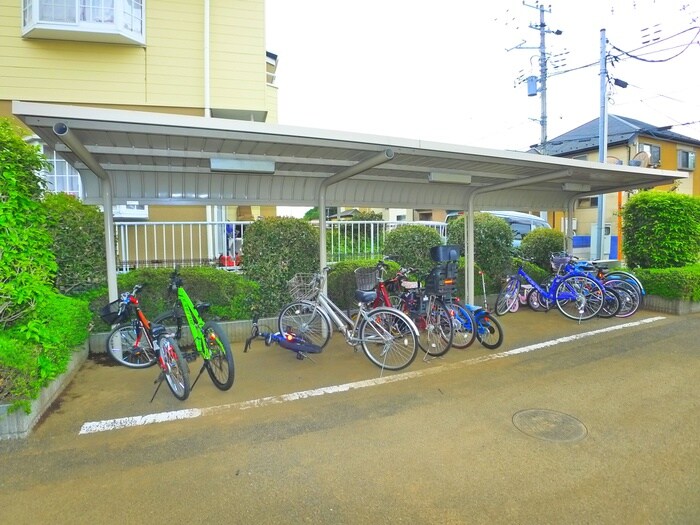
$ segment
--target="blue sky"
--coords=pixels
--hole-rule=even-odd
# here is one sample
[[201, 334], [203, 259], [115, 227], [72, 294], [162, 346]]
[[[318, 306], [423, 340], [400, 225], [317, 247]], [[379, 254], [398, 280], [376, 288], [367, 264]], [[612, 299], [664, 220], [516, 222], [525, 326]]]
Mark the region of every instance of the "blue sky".
[[[539, 31], [528, 26], [539, 23], [539, 10], [518, 0], [494, 0], [477, 4], [463, 0], [293, 0], [266, 0], [267, 50], [278, 54], [279, 124], [421, 139], [499, 149], [524, 149], [540, 140], [540, 97], [527, 97], [526, 84], [517, 82], [518, 76], [539, 75]], [[673, 131], [700, 139], [700, 35], [700, 0], [591, 0], [584, 2], [553, 0], [544, 21], [551, 30], [561, 29], [562, 35], [547, 34], [546, 45], [551, 56], [547, 84], [547, 114], [549, 139], [600, 116], [600, 30], [604, 28], [611, 45], [652, 62], [621, 58], [608, 73], [628, 83], [627, 89], [615, 88], [609, 92], [608, 113], [635, 118], [659, 126], [674, 125]], [[643, 46], [644, 27], [661, 41], [648, 47]], [[554, 55], [563, 54], [567, 62], [554, 70]], [[518, 45], [536, 49], [511, 49]]]

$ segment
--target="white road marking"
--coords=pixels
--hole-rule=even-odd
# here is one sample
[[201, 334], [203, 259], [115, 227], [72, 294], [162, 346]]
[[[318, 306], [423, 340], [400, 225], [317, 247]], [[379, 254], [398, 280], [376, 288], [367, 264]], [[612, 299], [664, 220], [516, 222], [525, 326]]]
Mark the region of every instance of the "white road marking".
[[659, 316], [613, 326], [551, 340], [506, 351], [427, 369], [343, 384], [267, 397], [241, 402], [197, 409], [187, 409], [84, 423], [79, 431], [81, 435], [178, 420], [195, 418], [232, 410], [244, 410], [337, 393], [406, 380], [438, 373], [443, 371], [504, 358], [514, 355], [526, 353], [585, 338], [652, 323], [666, 318]]

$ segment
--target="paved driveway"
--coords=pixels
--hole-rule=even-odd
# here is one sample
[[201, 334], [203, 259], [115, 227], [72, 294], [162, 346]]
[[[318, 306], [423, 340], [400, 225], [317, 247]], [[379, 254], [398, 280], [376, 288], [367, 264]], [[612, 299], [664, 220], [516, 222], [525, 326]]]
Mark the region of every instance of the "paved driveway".
[[500, 318], [507, 332], [504, 346], [491, 352], [477, 345], [465, 350], [451, 350], [442, 360], [417, 361], [403, 373], [379, 374], [379, 369], [337, 337], [314, 361], [298, 361], [291, 352], [259, 342], [246, 355], [236, 346], [237, 379], [230, 392], [218, 392], [204, 375], [186, 402], [177, 402], [164, 386], [150, 404], [156, 370], [134, 371], [90, 359], [51, 412], [25, 442], [0, 442], [0, 518], [9, 523], [162, 523], [176, 521], [200, 523], [560, 523], [693, 523], [700, 514], [700, 361], [697, 350], [700, 333], [700, 316], [673, 317], [641, 312], [631, 319], [593, 320], [579, 325], [553, 312], [545, 314], [523, 311]]

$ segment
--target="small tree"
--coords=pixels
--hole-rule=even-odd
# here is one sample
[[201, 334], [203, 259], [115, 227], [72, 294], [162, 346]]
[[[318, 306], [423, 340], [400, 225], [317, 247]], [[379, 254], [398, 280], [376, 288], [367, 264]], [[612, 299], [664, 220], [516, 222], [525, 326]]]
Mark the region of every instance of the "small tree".
[[386, 234], [383, 253], [387, 255], [394, 255], [401, 266], [409, 266], [415, 268], [426, 275], [435, 264], [430, 257], [430, 248], [442, 244], [442, 240], [439, 234], [435, 229], [428, 226], [407, 224], [400, 226]]
[[53, 248], [58, 266], [55, 282], [55, 286], [61, 293], [70, 294], [98, 286], [106, 282], [105, 242], [103, 213], [96, 207], [84, 205], [76, 198], [67, 194], [48, 194], [44, 200], [47, 212], [48, 226], [53, 239]]
[[[499, 217], [486, 213], [476, 213], [474, 217], [474, 253], [475, 263], [488, 275], [495, 280], [508, 272], [510, 266], [513, 238], [513, 233], [506, 221]], [[465, 252], [464, 232], [465, 222], [465, 216], [460, 216], [448, 224], [448, 244], [460, 245], [463, 254]]]
[[524, 257], [531, 260], [538, 266], [546, 271], [550, 271], [550, 257], [551, 253], [563, 251], [565, 238], [563, 233], [559, 231], [547, 228], [537, 228], [526, 235], [521, 242], [521, 251]]
[[700, 199], [686, 195], [657, 191], [645, 191], [632, 196], [622, 210], [623, 226], [623, 251], [629, 267], [656, 268], [678, 267], [697, 262], [700, 255]]
[[57, 266], [51, 247], [51, 238], [47, 229], [47, 217], [40, 200], [44, 187], [44, 182], [38, 174], [41, 169], [50, 169], [50, 165], [37, 148], [22, 140], [22, 132], [7, 119], [0, 119], [0, 327], [17, 321], [34, 307], [38, 299], [49, 293]]
[[287, 290], [287, 282], [297, 273], [307, 273], [317, 271], [319, 266], [319, 252], [320, 248], [319, 232], [312, 224], [302, 219], [273, 217], [259, 220], [252, 223], [245, 230], [243, 244], [243, 263], [247, 276], [259, 284], [261, 291], [260, 303], [256, 309], [257, 313], [264, 315], [276, 313], [289, 298]]

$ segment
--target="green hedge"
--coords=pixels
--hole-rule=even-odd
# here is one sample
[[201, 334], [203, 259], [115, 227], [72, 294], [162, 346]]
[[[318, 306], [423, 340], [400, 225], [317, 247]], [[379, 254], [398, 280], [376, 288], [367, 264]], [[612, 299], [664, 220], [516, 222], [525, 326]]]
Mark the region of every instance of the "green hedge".
[[41, 298], [34, 311], [21, 324], [17, 324], [6, 330], [0, 331], [0, 402], [11, 402], [10, 411], [22, 408], [29, 414], [31, 400], [36, 399], [42, 388], [66, 370], [73, 351], [87, 340], [91, 317], [87, 301], [55, 294]]
[[687, 300], [696, 302], [700, 301], [700, 264], [696, 264], [678, 268], [652, 269], [638, 269], [634, 270], [634, 274], [638, 277], [644, 286], [647, 294], [655, 295], [669, 299], [676, 299]]

